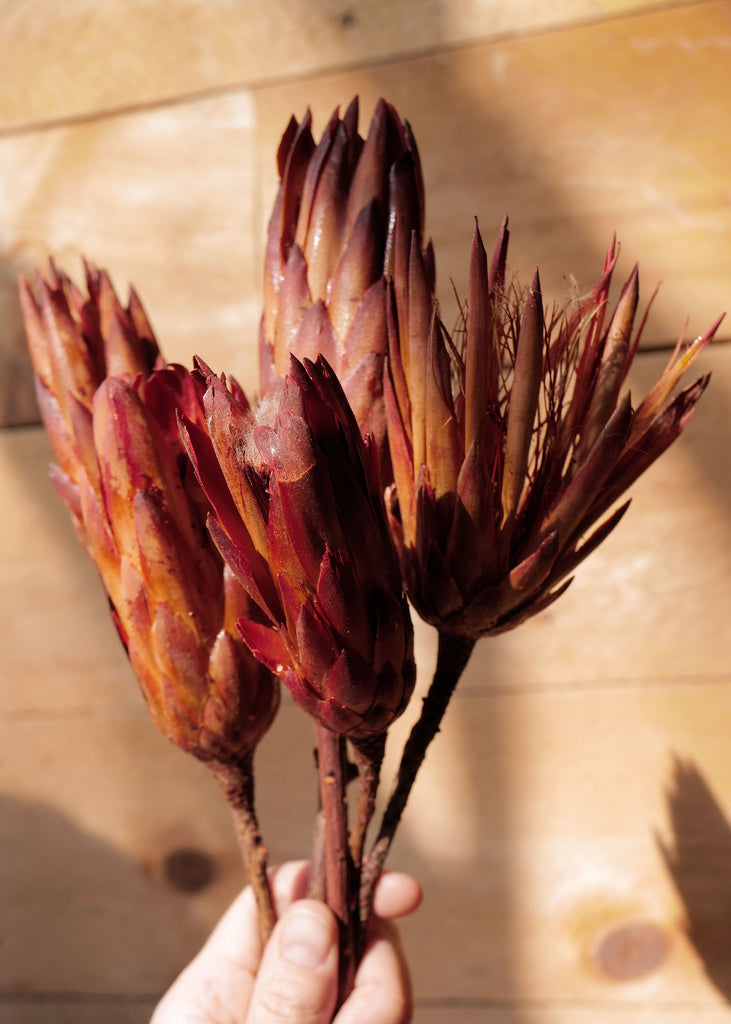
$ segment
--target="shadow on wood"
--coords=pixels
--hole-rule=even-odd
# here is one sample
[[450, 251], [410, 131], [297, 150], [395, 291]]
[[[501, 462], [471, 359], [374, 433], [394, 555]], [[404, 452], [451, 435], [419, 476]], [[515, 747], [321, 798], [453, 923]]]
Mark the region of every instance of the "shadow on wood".
[[[8, 1012], [8, 1020], [43, 1019], [43, 1006], [96, 1005], [97, 1018], [119, 1006], [126, 1007], [125, 1021], [148, 1021], [151, 1007], [178, 972], [181, 963], [190, 958], [205, 939], [208, 929], [196, 912], [195, 894], [200, 888], [200, 871], [193, 886], [190, 871], [179, 871], [183, 859], [189, 869], [195, 852], [198, 863], [206, 862], [212, 880], [217, 867], [204, 851], [169, 851], [161, 871], [126, 856], [80, 828], [52, 807], [5, 797], [0, 802], [0, 842], [4, 850], [0, 868], [0, 887], [5, 896], [0, 914], [0, 941], [2, 945], [2, 1012]], [[33, 1005], [42, 1017], [33, 1017]]]
[[[36, 423], [40, 420], [35, 399], [31, 364], [26, 345], [16, 283], [18, 273], [28, 273], [28, 264], [15, 259], [12, 253], [5, 252], [5, 259], [0, 259], [0, 427], [14, 426]], [[0, 254], [6, 248], [0, 239]]]
[[658, 847], [684, 906], [687, 934], [703, 964], [708, 977], [727, 1001], [731, 1003], [731, 825], [712, 790], [695, 764], [677, 757], [674, 762], [673, 775], [667, 791], [667, 799], [673, 835], [668, 841], [657, 835]]

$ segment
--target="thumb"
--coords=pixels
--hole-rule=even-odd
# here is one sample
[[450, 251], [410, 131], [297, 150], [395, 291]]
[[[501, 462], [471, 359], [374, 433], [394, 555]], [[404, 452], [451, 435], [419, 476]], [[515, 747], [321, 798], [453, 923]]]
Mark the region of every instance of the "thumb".
[[336, 1006], [338, 977], [338, 931], [336, 919], [324, 904], [313, 900], [301, 900], [292, 904], [282, 915], [265, 949], [254, 987], [246, 1024], [330, 1024]]

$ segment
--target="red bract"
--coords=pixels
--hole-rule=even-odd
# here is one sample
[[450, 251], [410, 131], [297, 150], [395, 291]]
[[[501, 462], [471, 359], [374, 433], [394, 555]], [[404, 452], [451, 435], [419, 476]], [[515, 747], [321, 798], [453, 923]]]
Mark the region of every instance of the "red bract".
[[[309, 112], [299, 125], [293, 117], [282, 139], [278, 154], [280, 186], [270, 223], [265, 266], [265, 303], [261, 329], [261, 387], [266, 394], [278, 378], [288, 372], [290, 352], [300, 359], [324, 356], [337, 374], [363, 433], [370, 432], [382, 445], [385, 429], [382, 395], [382, 367], [387, 345], [385, 275], [393, 275], [409, 248], [412, 232], [421, 248], [424, 205], [420, 160], [408, 122], [402, 122], [393, 107], [381, 99], [378, 103], [365, 142], [357, 132], [358, 104], [354, 99], [342, 120], [334, 112], [317, 146], [312, 138]], [[430, 246], [423, 254], [433, 284], [433, 258]]]
[[364, 442], [338, 381], [325, 361], [299, 363], [294, 357], [278, 397], [273, 425], [258, 424], [219, 378], [210, 375], [205, 401], [208, 435], [193, 424], [186, 424], [187, 445], [198, 476], [215, 511], [208, 527], [222, 554], [267, 619], [265, 625], [243, 617], [238, 626], [250, 649], [285, 682], [298, 704], [330, 729], [356, 740], [383, 734], [409, 700], [415, 680], [412, 629], [377, 483], [374, 449]]
[[706, 375], [671, 399], [671, 394], [689, 365], [711, 340], [720, 320], [683, 352], [680, 343], [658, 382], [635, 410], [623, 386], [638, 346], [643, 322], [634, 330], [639, 291], [636, 268], [625, 285], [612, 315], [607, 319], [607, 298], [618, 251], [612, 243], [600, 280], [590, 295], [575, 305], [544, 314], [538, 272], [528, 290], [505, 286], [505, 266], [508, 235], [506, 222], [500, 232], [489, 274], [480, 232], [475, 229], [462, 337], [449, 338], [434, 312], [421, 252], [413, 245], [406, 279], [396, 283], [385, 388], [389, 438], [395, 483], [389, 494], [390, 520], [408, 593], [419, 613], [443, 632], [472, 638], [499, 633], [546, 607], [567, 587], [566, 575], [609, 534], [626, 510], [626, 504], [597, 524], [629, 486], [679, 435], [709, 379]]
[[134, 293], [126, 310], [120, 306], [106, 273], [88, 269], [89, 298], [85, 298], [68, 279], [53, 272], [49, 282], [37, 281], [38, 299], [22, 281], [21, 297], [43, 419], [60, 465], [53, 468], [53, 480], [70, 511], [81, 540], [96, 563], [110, 600], [115, 621], [155, 722], [171, 740], [205, 760], [225, 762], [248, 756], [271, 723], [278, 704], [278, 685], [242, 643], [233, 623], [251, 610], [248, 596], [226, 568], [204, 529], [209, 505], [188, 465], [177, 431], [177, 410], [203, 424], [201, 384], [180, 366], [165, 367], [150, 326]]
[[20, 278], [20, 295], [28, 343], [34, 370], [35, 390], [42, 419], [61, 468], [54, 467], [54, 479], [84, 543], [79, 494], [79, 480], [94, 489], [98, 475], [92, 441], [92, 402], [96, 390], [107, 375], [120, 374], [132, 379], [140, 375], [145, 378], [164, 365], [151, 327], [136, 293], [132, 290], [127, 308], [121, 306], [107, 274], [91, 266], [86, 267], [87, 296], [51, 264], [48, 282], [37, 275], [35, 297], [24, 279]]

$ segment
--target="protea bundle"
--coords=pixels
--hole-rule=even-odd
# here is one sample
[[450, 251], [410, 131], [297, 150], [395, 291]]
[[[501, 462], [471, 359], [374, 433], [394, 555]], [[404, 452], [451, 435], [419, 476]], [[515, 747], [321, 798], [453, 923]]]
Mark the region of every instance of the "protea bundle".
[[[252, 407], [239, 385], [198, 360], [192, 372], [164, 364], [137, 297], [122, 310], [105, 275], [90, 271], [88, 300], [56, 272], [35, 298], [24, 284], [22, 297], [42, 413], [60, 462], [54, 477], [87, 549], [99, 567], [123, 639], [156, 722], [171, 739], [210, 763], [235, 803], [251, 807], [251, 753], [276, 711], [278, 677], [315, 722], [322, 813], [312, 879], [342, 923], [342, 995], [347, 992], [367, 927], [373, 890], [418, 770], [477, 639], [511, 629], [561, 596], [570, 573], [617, 525], [628, 505], [613, 506], [630, 485], [680, 435], [708, 381], [708, 374], [673, 396], [683, 373], [710, 342], [719, 322], [684, 350], [680, 342], [661, 378], [636, 409], [623, 389], [645, 321], [636, 328], [639, 276], [633, 270], [610, 316], [607, 297], [619, 250], [613, 242], [596, 286], [580, 303], [546, 310], [537, 273], [527, 289], [507, 277], [507, 222], [502, 225], [490, 266], [476, 228], [461, 328], [451, 338], [439, 318], [431, 247], [423, 242], [424, 188], [411, 128], [382, 100], [365, 141], [358, 134], [355, 101], [342, 120], [334, 114], [316, 145], [308, 117], [287, 127], [278, 155], [281, 183], [269, 231], [261, 337], [263, 401]], [[366, 846], [388, 728], [409, 702], [416, 676], [407, 595], [417, 612], [440, 633], [435, 678], [410, 737], [374, 844]], [[357, 813], [348, 827], [349, 756], [360, 782]], [[245, 801], [231, 767], [245, 765]], [[248, 858], [264, 892], [261, 858]]]

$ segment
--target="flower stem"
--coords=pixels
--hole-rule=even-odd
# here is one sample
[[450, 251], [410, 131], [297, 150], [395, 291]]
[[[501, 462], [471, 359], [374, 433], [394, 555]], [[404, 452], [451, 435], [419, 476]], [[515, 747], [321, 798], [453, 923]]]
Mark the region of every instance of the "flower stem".
[[323, 811], [319, 808], [315, 818], [312, 852], [312, 865], [307, 894], [308, 898], [319, 900], [323, 902], [326, 900], [325, 879], [325, 821]]
[[355, 868], [359, 873], [362, 863], [366, 833], [374, 812], [381, 767], [385, 750], [386, 732], [369, 739], [351, 743], [354, 758], [358, 771], [358, 801], [355, 820], [350, 839], [350, 849]]
[[347, 759], [345, 738], [333, 732], [317, 721], [316, 726], [322, 813], [325, 825], [325, 882], [326, 902], [339, 921], [340, 953], [339, 1006], [353, 988], [355, 965], [354, 871], [349, 849], [346, 788], [347, 778]]
[[315, 818], [312, 849], [312, 864], [307, 893], [307, 897], [324, 902], [326, 901], [325, 883], [325, 819], [322, 807], [319, 778], [319, 754], [316, 746], [313, 753], [314, 764], [318, 774], [317, 796], [318, 806]]
[[419, 718], [413, 727], [403, 750], [395, 785], [385, 811], [377, 838], [362, 870], [360, 893], [360, 913], [361, 935], [364, 936], [372, 905], [373, 893], [415, 780], [429, 745], [439, 731], [443, 717], [456, 686], [468, 662], [475, 644], [473, 639], [440, 633], [436, 669]]
[[255, 812], [253, 762], [250, 754], [235, 763], [212, 762], [209, 766], [228, 802], [233, 814], [237, 836], [250, 883], [253, 890], [257, 907], [260, 935], [263, 945], [268, 939], [277, 919], [267, 873], [268, 850], [263, 841]]

